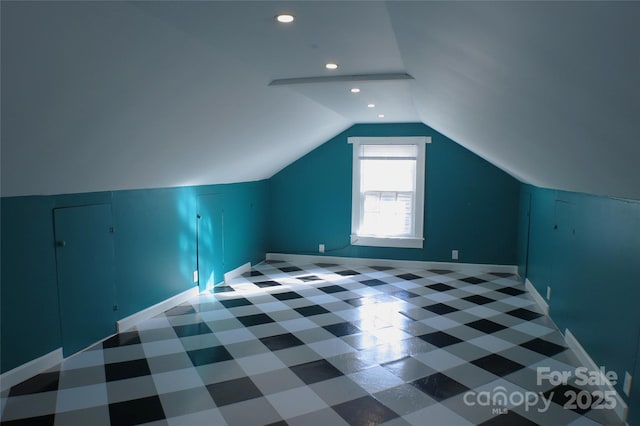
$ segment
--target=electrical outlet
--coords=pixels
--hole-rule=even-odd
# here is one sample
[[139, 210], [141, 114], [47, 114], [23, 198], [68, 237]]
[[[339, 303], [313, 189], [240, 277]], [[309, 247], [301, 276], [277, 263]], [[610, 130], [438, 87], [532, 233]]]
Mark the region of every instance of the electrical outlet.
[[451, 255], [452, 260], [458, 260], [459, 258], [459, 251], [457, 250], [452, 250]]
[[551, 287], [549, 286], [548, 285], [547, 290], [546, 299], [549, 300], [550, 300], [551, 296]]
[[325, 245], [323, 244], [319, 244], [319, 253], [324, 253], [325, 251]]
[[623, 392], [628, 396], [629, 396], [631, 391], [632, 377], [627, 371], [625, 371], [625, 375], [623, 387]]
[[193, 282], [196, 283], [198, 282], [198, 270], [194, 270], [193, 273]]

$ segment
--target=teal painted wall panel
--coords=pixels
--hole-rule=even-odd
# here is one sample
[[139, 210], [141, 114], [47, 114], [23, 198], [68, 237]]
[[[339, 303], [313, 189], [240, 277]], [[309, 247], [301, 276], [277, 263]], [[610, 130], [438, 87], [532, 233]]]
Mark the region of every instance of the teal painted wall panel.
[[[206, 285], [209, 277], [204, 275], [213, 272], [207, 267], [212, 267], [217, 276], [213, 281], [220, 282], [224, 274], [248, 262], [255, 264], [264, 260], [267, 240], [267, 195], [268, 185], [266, 181], [248, 183], [208, 186], [198, 187], [198, 194], [205, 212], [213, 207], [222, 209], [222, 241], [218, 240], [219, 236], [199, 236], [203, 251], [211, 253], [216, 251], [218, 245], [222, 246], [224, 264], [201, 258], [205, 264], [200, 276], [201, 286]], [[218, 227], [217, 223], [201, 223], [203, 229], [209, 226]], [[204, 221], [213, 219], [202, 217]], [[206, 253], [199, 253], [200, 257]]]
[[520, 277], [526, 277], [527, 273], [528, 253], [528, 249], [530, 229], [531, 192], [525, 191], [520, 191], [520, 196], [518, 218], [519, 216], [518, 227], [518, 273]]
[[224, 229], [227, 245], [228, 261], [225, 272], [247, 262], [257, 263], [264, 260], [266, 247], [268, 181], [165, 189], [121, 191], [36, 197], [2, 198], [0, 205], [2, 210], [1, 295], [1, 371], [5, 372], [51, 351], [61, 346], [60, 323], [53, 224], [53, 208], [111, 204], [115, 229], [114, 239], [117, 315], [120, 319], [194, 286], [192, 273], [196, 268], [196, 202], [198, 194], [216, 192], [224, 193], [224, 207], [229, 216]]
[[60, 347], [61, 338], [60, 331], [53, 226], [53, 200], [49, 197], [13, 197], [0, 199], [1, 215], [1, 291], [0, 302], [1, 372], [8, 371], [30, 360], [46, 354]]
[[188, 289], [193, 286], [193, 272], [196, 268], [195, 235], [195, 196], [193, 188], [175, 188], [134, 191], [121, 191], [113, 193], [113, 209], [115, 230], [116, 276], [116, 292], [119, 308], [118, 317], [122, 318]]
[[[353, 126], [279, 172], [270, 179], [270, 217], [269, 251], [274, 252], [318, 254], [318, 244], [325, 243], [327, 255], [341, 256], [440, 261], [451, 261], [451, 249], [460, 250], [460, 262], [507, 264], [516, 264], [519, 184], [514, 178], [422, 123], [405, 123], [400, 124], [365, 124]], [[350, 246], [351, 220], [352, 146], [346, 142], [349, 136], [432, 136], [432, 143], [426, 146], [425, 249], [403, 249]]]
[[116, 264], [116, 289], [120, 307], [119, 319], [127, 316], [194, 286], [193, 271], [197, 268], [196, 245], [197, 194], [218, 193], [222, 195], [225, 218], [224, 227], [225, 273], [247, 262], [257, 263], [265, 259], [265, 218], [267, 182], [258, 182], [151, 190], [119, 191], [113, 193], [114, 220], [116, 228], [115, 240]]
[[224, 279], [224, 235], [223, 195], [220, 193], [212, 194], [200, 194], [197, 198], [197, 255], [198, 277], [199, 290], [204, 291], [209, 287], [222, 283]]
[[268, 224], [266, 212], [268, 211], [268, 181], [255, 182], [238, 184], [218, 185], [223, 195], [224, 222], [223, 227], [224, 231], [225, 272], [235, 269], [248, 261], [254, 264], [264, 261], [267, 244], [267, 236]]
[[113, 192], [95, 192], [93, 193], [69, 194], [62, 194], [51, 196], [54, 202], [55, 208], [76, 207], [103, 204], [110, 204], [112, 201]]
[[[638, 361], [638, 338], [640, 334], [640, 317], [637, 308], [640, 293], [640, 202], [522, 186], [522, 192], [532, 194], [531, 232], [529, 246], [528, 277], [542, 295], [546, 294], [546, 286], [551, 286], [550, 314], [561, 330], [568, 328], [577, 338], [597, 364], [616, 372], [619, 378], [617, 389], [621, 390], [625, 370], [633, 374]], [[640, 405], [637, 394], [631, 401], [631, 415], [639, 416]]]
[[56, 257], [61, 336], [64, 357], [67, 357], [116, 332], [116, 313], [113, 309], [116, 299], [114, 273], [115, 269], [113, 239], [115, 235], [110, 231], [113, 225], [111, 204], [94, 204], [96, 205], [54, 209], [54, 231], [56, 243]]
[[[527, 268], [528, 277], [537, 277], [533, 283], [540, 294], [546, 295], [546, 289], [551, 280], [551, 274], [552, 270], [550, 266], [553, 261], [555, 243], [553, 239], [546, 237], [552, 235], [554, 224], [555, 226], [555, 196], [554, 191], [548, 190], [537, 190], [533, 191], [528, 191], [531, 197], [530, 214], [530, 226], [528, 250], [528, 263]], [[528, 190], [532, 187], [526, 187]], [[525, 220], [524, 216], [521, 220]]]

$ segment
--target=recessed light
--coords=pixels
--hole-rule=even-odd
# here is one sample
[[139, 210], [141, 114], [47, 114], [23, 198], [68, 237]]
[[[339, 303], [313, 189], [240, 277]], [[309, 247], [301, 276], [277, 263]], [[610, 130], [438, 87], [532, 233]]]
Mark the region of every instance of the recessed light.
[[359, 93], [360, 91], [360, 89], [356, 87], [350, 89], [351, 93]]
[[290, 23], [294, 21], [295, 19], [295, 17], [291, 14], [280, 14], [276, 16], [276, 20], [281, 23]]
[[371, 103], [366, 106], [369, 108], [375, 108], [375, 104]]
[[325, 68], [330, 70], [334, 70], [338, 68], [338, 64], [334, 63], [326, 63], [325, 66]]
[[383, 114], [378, 114], [378, 118], [383, 118], [386, 116]]

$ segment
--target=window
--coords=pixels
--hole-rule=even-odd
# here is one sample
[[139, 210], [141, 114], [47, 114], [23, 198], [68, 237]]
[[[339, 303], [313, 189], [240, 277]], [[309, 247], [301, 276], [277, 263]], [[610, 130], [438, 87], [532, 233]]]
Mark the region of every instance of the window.
[[349, 141], [353, 146], [352, 230], [351, 243], [355, 245], [369, 246], [423, 248], [424, 187], [425, 181], [425, 144], [431, 141], [431, 137], [350, 137]]

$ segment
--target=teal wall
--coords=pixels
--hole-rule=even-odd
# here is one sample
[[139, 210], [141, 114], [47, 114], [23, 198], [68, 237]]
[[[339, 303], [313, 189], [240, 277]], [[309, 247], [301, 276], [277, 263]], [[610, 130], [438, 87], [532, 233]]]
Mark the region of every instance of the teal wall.
[[17, 198], [2, 198], [0, 202], [1, 255], [0, 266], [1, 275], [0, 314], [0, 353], [1, 371], [3, 372], [60, 347], [61, 337], [59, 323], [58, 299], [52, 210], [54, 205], [53, 197], [19, 197]]
[[[529, 239], [519, 241], [519, 259], [528, 258], [526, 275], [541, 294], [546, 295], [546, 287], [551, 285], [550, 315], [562, 331], [567, 327], [577, 338], [597, 364], [617, 373], [619, 378], [617, 389], [621, 391], [625, 370], [635, 376], [630, 413], [632, 421], [640, 422], [640, 372], [638, 364], [638, 349], [640, 334], [640, 316], [637, 311], [640, 298], [640, 202], [538, 188], [522, 184], [521, 201], [531, 200]], [[520, 208], [520, 230], [524, 229], [528, 220], [525, 208]], [[525, 265], [519, 262], [521, 276]]]
[[[323, 243], [326, 247], [325, 255], [356, 257], [441, 261], [451, 261], [451, 249], [460, 250], [460, 262], [516, 265], [517, 229], [519, 182], [512, 177], [424, 124], [411, 123], [407, 124], [363, 124], [353, 126], [279, 172], [270, 179], [269, 252], [318, 254], [318, 244]], [[418, 136], [432, 136], [432, 143], [427, 145], [425, 200], [425, 243], [423, 249], [405, 249], [350, 246], [351, 220], [352, 146], [346, 142], [349, 136]]]
[[1, 257], [1, 371], [4, 372], [58, 348], [61, 344], [53, 224], [53, 208], [111, 203], [115, 228], [114, 241], [116, 282], [115, 287], [120, 319], [194, 286], [192, 273], [196, 268], [196, 202], [198, 194], [218, 193], [223, 195], [225, 213], [229, 213], [224, 225], [226, 270], [231, 270], [247, 262], [258, 263], [265, 258], [266, 238], [267, 181], [247, 183], [149, 190], [122, 191], [50, 196], [2, 198], [0, 203], [2, 236]]

